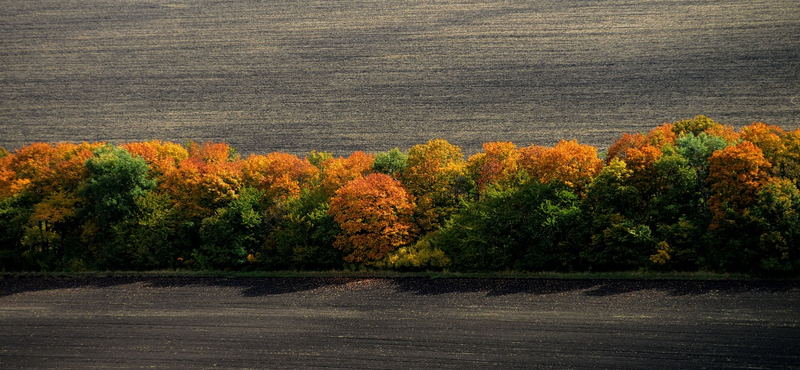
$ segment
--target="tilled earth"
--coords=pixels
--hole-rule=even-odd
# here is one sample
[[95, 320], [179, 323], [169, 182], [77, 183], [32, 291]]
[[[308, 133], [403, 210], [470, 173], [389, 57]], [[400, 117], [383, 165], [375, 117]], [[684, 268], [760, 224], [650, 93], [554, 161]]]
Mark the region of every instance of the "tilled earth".
[[404, 149], [439, 137], [461, 146], [467, 154], [481, 150], [481, 142], [509, 140], [521, 145], [555, 145], [561, 138], [605, 148], [624, 132], [648, 131], [657, 125], [702, 114], [737, 127], [759, 121], [792, 129], [800, 127], [800, 4], [798, 0], [561, 0], [557, 1], [459, 0], [416, 1], [390, 0], [124, 0], [0, 0], [0, 145], [10, 150], [35, 141], [94, 141], [123, 142], [155, 139], [229, 142], [243, 154], [279, 151], [301, 154], [314, 150], [349, 156], [354, 150], [381, 151], [397, 147]]
[[0, 277], [0, 368], [98, 369], [159, 368], [359, 368], [363, 369], [450, 368], [797, 368], [800, 363], [800, 282], [674, 281], [503, 279], [352, 278], [262, 278], [104, 277], [78, 278]]

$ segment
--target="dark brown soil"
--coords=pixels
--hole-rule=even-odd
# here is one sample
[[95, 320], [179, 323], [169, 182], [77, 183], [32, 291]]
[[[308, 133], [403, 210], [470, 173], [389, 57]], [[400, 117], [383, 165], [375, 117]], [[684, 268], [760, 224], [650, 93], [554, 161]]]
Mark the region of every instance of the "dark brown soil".
[[258, 369], [265, 368], [459, 369], [472, 368], [634, 368], [649, 369], [722, 368], [796, 368], [800, 360], [800, 282], [573, 280], [505, 279], [343, 278], [131, 278], [22, 278], [0, 278], [0, 369], [214, 368]]
[[482, 142], [508, 139], [520, 145], [552, 145], [562, 138], [607, 148], [622, 132], [646, 131], [660, 124], [703, 114], [738, 127], [758, 120], [790, 129], [800, 128], [800, 3], [796, 0], [719, 1], [715, 0], [570, 0], [546, 1], [468, 0], [407, 1], [403, 0], [172, 0], [168, 1], [128, 0], [0, 0], [0, 145], [10, 149], [36, 141], [111, 141], [167, 140], [226, 141], [244, 153], [330, 151], [343, 156], [356, 150], [375, 151], [409, 147], [438, 137], [462, 146], [467, 154], [479, 150]]

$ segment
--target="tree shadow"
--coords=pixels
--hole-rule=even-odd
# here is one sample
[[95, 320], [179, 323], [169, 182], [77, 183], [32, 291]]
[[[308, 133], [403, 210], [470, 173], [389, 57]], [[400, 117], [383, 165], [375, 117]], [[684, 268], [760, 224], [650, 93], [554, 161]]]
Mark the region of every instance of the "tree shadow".
[[423, 295], [432, 295], [452, 293], [484, 293], [488, 296], [499, 296], [513, 294], [530, 294], [539, 295], [583, 291], [583, 295], [595, 297], [610, 296], [641, 291], [652, 291], [663, 292], [672, 296], [697, 295], [712, 293], [777, 292], [800, 291], [800, 281], [785, 280], [763, 281], [741, 281], [735, 280], [713, 281], [689, 280], [639, 280], [617, 279], [537, 279], [510, 279], [395, 279], [394, 284], [398, 290]]
[[107, 277], [99, 276], [77, 277], [5, 277], [0, 280], [0, 297], [30, 292], [79, 288], [111, 288], [117, 286], [138, 283], [143, 283], [147, 286], [157, 288], [175, 288], [199, 286], [227, 287], [240, 289], [243, 296], [250, 297], [285, 294], [311, 290], [327, 286], [344, 284], [361, 279], [345, 278], [237, 278], [211, 277], [125, 277], [111, 276]]
[[671, 296], [697, 295], [713, 293], [778, 292], [800, 291], [800, 280], [748, 281], [729, 280], [713, 281], [691, 280], [642, 280], [608, 279], [468, 278], [450, 278], [432, 279], [424, 277], [388, 278], [311, 277], [305, 278], [288, 278], [278, 277], [256, 278], [192, 277], [128, 277], [124, 276], [44, 277], [0, 277], [0, 297], [30, 292], [88, 287], [95, 288], [111, 288], [117, 286], [138, 283], [157, 288], [175, 288], [200, 286], [225, 287], [239, 289], [243, 297], [255, 297], [296, 293], [332, 286], [344, 286], [356, 282], [380, 280], [387, 282], [389, 287], [397, 292], [419, 295], [438, 295], [456, 293], [482, 293], [489, 297], [516, 294], [544, 295], [579, 291], [585, 296], [596, 297], [610, 296], [642, 291], [663, 292]]

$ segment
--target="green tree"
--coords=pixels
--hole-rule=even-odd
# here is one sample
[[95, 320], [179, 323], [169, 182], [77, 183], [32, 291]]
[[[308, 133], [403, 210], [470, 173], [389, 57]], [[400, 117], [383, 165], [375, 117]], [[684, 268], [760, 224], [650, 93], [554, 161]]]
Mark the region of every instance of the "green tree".
[[85, 219], [83, 237], [93, 251], [98, 268], [113, 269], [131, 268], [136, 254], [124, 245], [116, 243], [116, 227], [122, 222], [139, 214], [137, 199], [143, 196], [156, 185], [155, 180], [148, 178], [149, 168], [145, 160], [140, 157], [134, 157], [126, 150], [107, 145], [96, 149], [93, 156], [85, 162], [89, 175], [88, 179], [80, 192], [84, 199], [83, 214]]
[[453, 269], [467, 271], [495, 271], [512, 269], [533, 271], [550, 270], [569, 270], [574, 269], [578, 252], [577, 246], [583, 243], [583, 228], [579, 219], [578, 196], [565, 184], [555, 181], [543, 184], [534, 179], [515, 188], [491, 187], [486, 189], [482, 198], [468, 204], [449, 220], [441, 231], [433, 236], [432, 246], [443, 250], [452, 261]]
[[332, 216], [328, 214], [329, 206], [327, 197], [318, 189], [303, 189], [299, 195], [288, 200], [281, 218], [276, 228], [269, 237], [268, 246], [262, 253], [261, 259], [264, 266], [272, 269], [313, 270], [329, 270], [343, 267], [344, 253], [333, 245], [336, 236], [340, 231]]
[[89, 177], [82, 191], [82, 195], [86, 201], [86, 209], [96, 220], [99, 226], [104, 227], [119, 221], [134, 214], [137, 210], [136, 199], [141, 196], [145, 195], [148, 190], [154, 188], [156, 184], [154, 180], [148, 178], [149, 167], [144, 159], [139, 157], [135, 158], [126, 150], [108, 145], [95, 150], [93, 157], [87, 160], [85, 164], [89, 172]]
[[135, 200], [137, 211], [135, 216], [125, 218], [124, 220], [113, 225], [115, 237], [114, 243], [129, 252], [131, 258], [129, 267], [138, 270], [172, 268], [183, 267], [181, 261], [191, 255], [191, 250], [181, 234], [182, 221], [179, 216], [178, 210], [168, 196], [154, 191], [149, 191]]
[[0, 270], [14, 271], [37, 270], [40, 268], [38, 264], [28, 259], [23, 259], [23, 254], [32, 251], [21, 243], [25, 232], [24, 227], [28, 221], [33, 211], [33, 203], [30, 194], [15, 194], [17, 195], [0, 198]]
[[213, 216], [204, 219], [200, 228], [201, 246], [193, 255], [201, 267], [205, 269], [220, 269], [227, 270], [241, 268], [248, 262], [248, 256], [259, 252], [264, 244], [267, 236], [273, 227], [272, 220], [266, 212], [266, 208], [261, 202], [263, 195], [261, 191], [251, 188], [243, 188], [237, 198], [230, 202], [228, 206], [217, 210]]
[[650, 218], [647, 202], [639, 189], [630, 183], [634, 171], [628, 168], [626, 163], [615, 157], [589, 185], [582, 212], [592, 239], [580, 253], [584, 268], [601, 271], [637, 269], [647, 265], [649, 256], [657, 253], [657, 242], [652, 235], [652, 231], [648, 225]]
[[800, 192], [795, 183], [787, 179], [773, 179], [764, 186], [759, 193], [758, 199], [752, 210], [752, 215], [758, 222], [760, 231], [759, 240], [759, 255], [758, 268], [765, 273], [787, 273], [800, 271]]
[[377, 153], [374, 160], [373, 167], [373, 171], [386, 174], [396, 179], [401, 179], [408, 164], [408, 155], [402, 152], [397, 148], [384, 152]]

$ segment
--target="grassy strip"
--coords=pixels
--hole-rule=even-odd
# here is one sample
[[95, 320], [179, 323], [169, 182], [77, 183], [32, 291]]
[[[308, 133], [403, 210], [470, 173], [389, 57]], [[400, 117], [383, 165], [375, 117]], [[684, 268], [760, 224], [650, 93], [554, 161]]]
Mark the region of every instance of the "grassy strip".
[[108, 271], [86, 272], [27, 272], [5, 273], [0, 274], [0, 278], [31, 277], [65, 277], [69, 278], [92, 277], [164, 277], [229, 278], [415, 278], [448, 279], [458, 278], [465, 279], [544, 279], [567, 280], [681, 280], [704, 281], [748, 280], [798, 280], [798, 277], [769, 277], [740, 274], [724, 274], [709, 272], [607, 272], [602, 273], [592, 272], [567, 273], [553, 272], [537, 272], [533, 273], [519, 272], [485, 272], [477, 273], [370, 271], [254, 271], [247, 272], [216, 271], [164, 270], [160, 271]]

